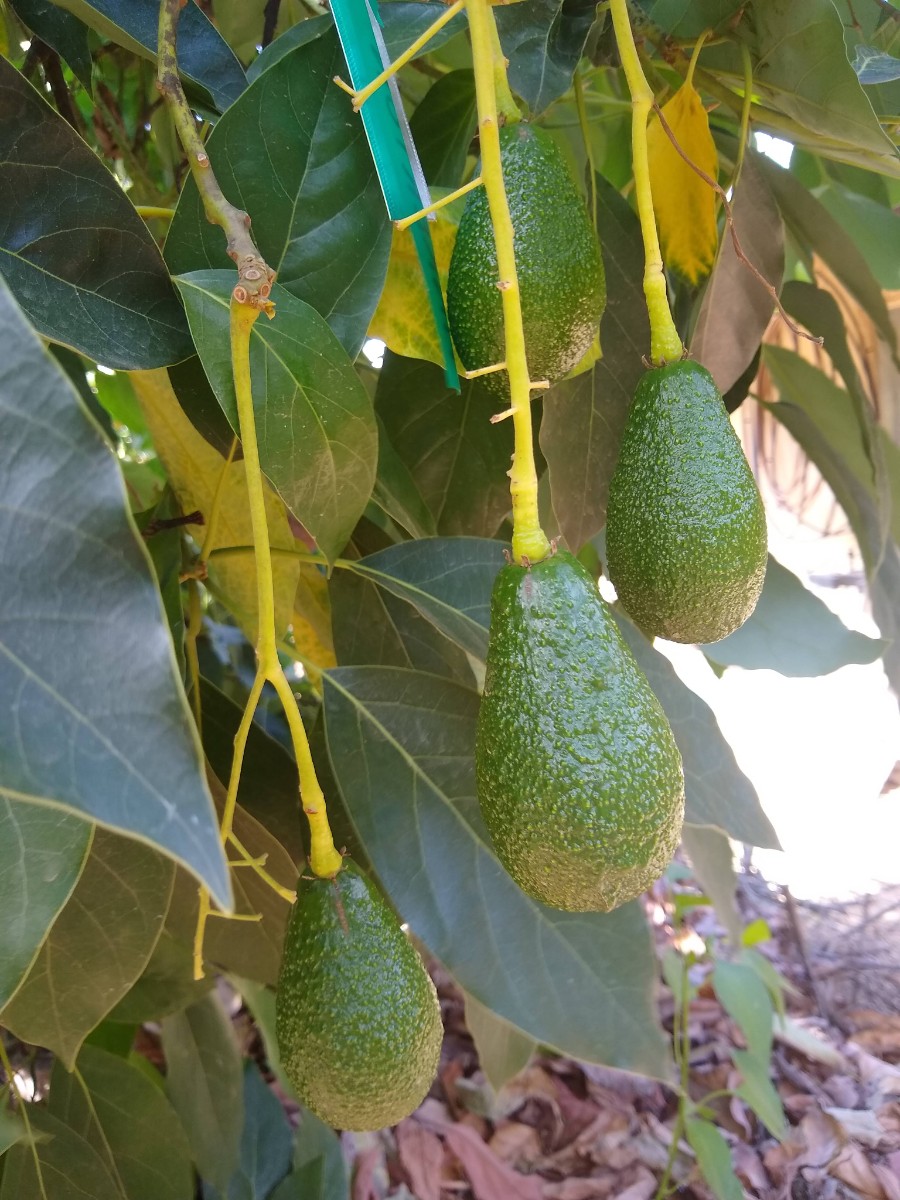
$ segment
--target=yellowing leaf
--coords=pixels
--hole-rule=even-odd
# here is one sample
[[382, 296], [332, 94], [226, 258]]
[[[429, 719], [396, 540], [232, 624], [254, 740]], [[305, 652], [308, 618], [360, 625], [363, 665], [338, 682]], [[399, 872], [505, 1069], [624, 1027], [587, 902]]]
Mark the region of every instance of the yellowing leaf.
[[[198, 510], [208, 518], [225, 459], [197, 432], [180, 406], [164, 369], [129, 373], [156, 450], [184, 512]], [[252, 553], [209, 558], [209, 581], [251, 640], [256, 641], [256, 573]], [[252, 545], [252, 532], [243, 461], [228, 466], [222, 493], [216, 533], [210, 549]], [[279, 636], [287, 627], [291, 619], [299, 575], [299, 563], [284, 555], [274, 555], [273, 560], [276, 623]], [[280, 549], [294, 549], [296, 544], [289, 525], [285, 506], [272, 489], [266, 484], [266, 506], [270, 545]]]
[[[293, 642], [301, 655], [321, 669], [337, 666], [332, 634], [330, 602], [326, 577], [317, 567], [303, 565], [300, 571], [292, 621]], [[307, 667], [310, 677], [317, 683], [320, 672]]]
[[[664, 262], [695, 284], [709, 273], [715, 258], [718, 239], [715, 208], [715, 192], [680, 155], [657, 118], [653, 116], [648, 129], [648, 152], [654, 204]], [[661, 110], [684, 155], [712, 179], [716, 179], [718, 166], [716, 147], [709, 129], [708, 116], [699, 96], [691, 84], [685, 82]]]
[[[410, 230], [395, 230], [385, 285], [380, 301], [370, 323], [369, 334], [384, 341], [390, 350], [407, 357], [423, 359], [439, 364], [444, 363], [423, 277]], [[459, 218], [444, 209], [436, 213], [437, 219], [429, 225], [442, 289], [446, 290], [446, 281]]]

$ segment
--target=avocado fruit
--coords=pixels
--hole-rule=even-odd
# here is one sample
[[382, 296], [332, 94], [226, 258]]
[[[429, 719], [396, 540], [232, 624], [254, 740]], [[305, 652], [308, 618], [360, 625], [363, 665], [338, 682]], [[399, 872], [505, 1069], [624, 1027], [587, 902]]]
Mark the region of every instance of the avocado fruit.
[[[546, 132], [523, 122], [500, 129], [501, 161], [510, 214], [514, 230], [514, 246], [528, 366], [531, 379], [557, 382], [583, 358], [596, 336], [606, 297], [604, 270], [598, 240], [581, 195], [556, 144]], [[495, 243], [485, 187], [479, 187], [470, 194], [460, 222], [450, 264], [447, 286], [448, 318], [455, 346], [467, 371], [499, 363], [505, 359], [504, 318]], [[499, 395], [510, 393], [506, 371], [486, 375], [482, 381]]]
[[670, 726], [648, 682], [622, 638], [612, 614], [584, 566], [568, 552], [560, 551], [531, 567], [510, 563], [501, 569], [493, 587], [485, 685], [477, 726], [475, 763], [480, 807], [500, 862], [524, 891], [543, 904], [570, 911], [608, 911], [638, 895], [662, 874], [678, 844], [684, 814], [684, 785], [681, 759]]
[[627, 417], [617, 464], [610, 482], [606, 538], [608, 573], [623, 607], [646, 634], [684, 643], [714, 643], [738, 629], [754, 610], [763, 585], [767, 560], [767, 534], [765, 513], [756, 482], [711, 374], [697, 362], [687, 359], [648, 370], [639, 382]]
[[437, 993], [420, 957], [383, 898], [352, 861], [347, 859], [334, 879], [301, 877], [286, 931], [276, 997], [276, 1035], [283, 1067], [300, 1101], [325, 1122], [340, 1130], [371, 1131], [395, 1124], [415, 1110], [427, 1094], [437, 1070], [443, 1033]]

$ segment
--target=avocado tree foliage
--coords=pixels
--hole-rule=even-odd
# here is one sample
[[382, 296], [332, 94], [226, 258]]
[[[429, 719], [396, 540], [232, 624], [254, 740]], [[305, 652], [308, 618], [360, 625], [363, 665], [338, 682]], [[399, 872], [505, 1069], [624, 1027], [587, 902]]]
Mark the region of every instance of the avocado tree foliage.
[[[76, 1178], [96, 1198], [191, 1197], [200, 1176], [205, 1196], [346, 1194], [343, 1167], [330, 1130], [307, 1115], [295, 1137], [254, 1063], [242, 1060], [213, 984], [225, 974], [253, 1012], [277, 1074], [272, 995], [290, 903], [307, 856], [311, 790], [318, 779], [328, 812], [320, 853], [347, 848], [466, 994], [481, 1045], [514, 1026], [516, 1042], [671, 1080], [670, 1050], [655, 1009], [658, 963], [639, 901], [599, 914], [548, 909], [519, 889], [497, 860], [475, 799], [474, 749], [493, 583], [512, 539], [509, 463], [526, 414], [488, 378], [451, 383], [411, 230], [392, 228], [361, 117], [335, 78], [349, 75], [331, 14], [314, 0], [190, 0], [179, 19], [176, 50], [184, 103], [167, 105], [157, 86], [159, 0], [5, 0], [0, 7], [0, 662], [0, 1015], [3, 1079], [38, 1046], [55, 1056], [47, 1102], [0, 1109], [0, 1197], [67, 1197]], [[897, 449], [877, 423], [828, 280], [864, 311], [893, 362], [897, 339], [881, 289], [899, 286], [900, 13], [877, 0], [639, 0], [629, 6], [641, 63], [659, 109], [649, 128], [650, 174], [677, 340], [710, 370], [732, 411], [753, 391], [761, 363], [781, 395], [771, 412], [831, 485], [860, 545], [881, 642], [849, 631], [771, 557], [759, 606], [739, 632], [703, 649], [713, 663], [813, 675], [882, 656], [892, 685], [900, 685], [900, 529], [890, 506], [900, 479]], [[494, 10], [509, 83], [498, 94], [562, 152], [601, 240], [607, 301], [593, 344], [566, 378], [534, 393], [527, 449], [538, 485], [534, 525], [600, 573], [607, 498], [628, 407], [650, 346], [640, 222], [633, 203], [632, 105], [606, 5], [569, 0], [521, 0]], [[770, 992], [764, 960], [741, 944], [727, 839], [773, 848], [778, 838], [710, 712], [622, 610], [619, 629], [667, 715], [685, 767], [685, 851], [732, 939], [720, 994]], [[400, 70], [395, 81], [433, 200], [476, 180], [480, 166], [473, 39], [461, 10]], [[235, 370], [232, 298], [237, 278], [223, 229], [207, 220], [210, 177], [230, 206], [250, 215], [249, 250], [271, 271], [245, 336], [249, 382]], [[445, 12], [434, 0], [384, 0], [380, 16], [387, 55], [400, 55]], [[783, 1116], [767, 1075], [769, 1045], [749, 1046], [739, 1064], [757, 1117], [777, 1133]], [[825, 359], [762, 343], [778, 296], [788, 322], [824, 340]], [[427, 228], [444, 285], [465, 198], [441, 206]], [[130, 1049], [141, 1023], [161, 1023], [166, 1082]], [[796, 147], [788, 170], [758, 153], [754, 133], [780, 135]], [[695, 1113], [686, 1127], [699, 1147], [710, 1132]]]

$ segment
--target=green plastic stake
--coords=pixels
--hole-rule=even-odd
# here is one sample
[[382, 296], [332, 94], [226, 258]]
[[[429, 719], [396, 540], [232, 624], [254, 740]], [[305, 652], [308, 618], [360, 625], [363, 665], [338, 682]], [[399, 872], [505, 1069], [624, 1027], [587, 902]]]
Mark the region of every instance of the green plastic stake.
[[[390, 218], [398, 221], [430, 205], [431, 200], [401, 101], [395, 78], [391, 78], [368, 98], [361, 108], [361, 116]], [[354, 89], [362, 90], [391, 63], [382, 33], [376, 0], [331, 0], [331, 8]], [[440, 342], [447, 385], [459, 392], [459, 379], [427, 218], [410, 226]]]

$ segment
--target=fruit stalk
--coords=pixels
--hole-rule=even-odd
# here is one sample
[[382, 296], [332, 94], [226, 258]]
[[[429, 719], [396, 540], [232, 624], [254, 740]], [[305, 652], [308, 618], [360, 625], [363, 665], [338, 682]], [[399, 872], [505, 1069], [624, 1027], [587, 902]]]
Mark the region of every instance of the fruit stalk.
[[684, 355], [684, 348], [671, 315], [653, 205], [647, 145], [647, 121], [654, 102], [654, 97], [644, 75], [637, 52], [627, 12], [627, 0], [612, 0], [610, 5], [616, 41], [632, 100], [632, 143], [635, 192], [645, 253], [643, 288], [649, 316], [651, 335], [650, 359], [655, 366], [678, 360]]
[[550, 553], [550, 544], [540, 525], [538, 510], [538, 483], [534, 457], [530, 393], [532, 385], [528, 369], [514, 248], [514, 238], [502, 170], [495, 82], [495, 71], [502, 69], [494, 54], [495, 24], [489, 0], [466, 0], [472, 47], [482, 166], [481, 171], [493, 227], [503, 308], [506, 368], [509, 380], [510, 404], [515, 436], [515, 448], [509, 474], [513, 521], [512, 555], [518, 563], [541, 561]]

